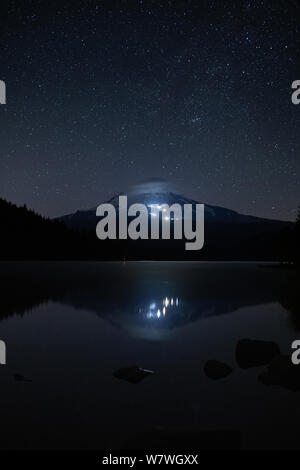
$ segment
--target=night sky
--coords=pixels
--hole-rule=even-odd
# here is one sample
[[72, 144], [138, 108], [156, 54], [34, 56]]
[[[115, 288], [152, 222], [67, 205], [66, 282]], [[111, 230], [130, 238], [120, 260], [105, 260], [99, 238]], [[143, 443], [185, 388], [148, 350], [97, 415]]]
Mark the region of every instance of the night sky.
[[300, 107], [291, 103], [291, 83], [300, 79], [300, 5], [297, 0], [247, 1], [243, 0], [161, 1], [70, 1], [1, 1], [0, 32], [0, 79], [7, 83], [7, 105], [0, 106], [0, 196], [18, 204], [26, 204], [42, 214], [52, 217], [95, 206], [112, 196], [146, 179], [163, 178], [176, 187], [180, 193], [205, 203], [220, 205], [248, 214], [290, 220], [295, 218], [300, 199]]

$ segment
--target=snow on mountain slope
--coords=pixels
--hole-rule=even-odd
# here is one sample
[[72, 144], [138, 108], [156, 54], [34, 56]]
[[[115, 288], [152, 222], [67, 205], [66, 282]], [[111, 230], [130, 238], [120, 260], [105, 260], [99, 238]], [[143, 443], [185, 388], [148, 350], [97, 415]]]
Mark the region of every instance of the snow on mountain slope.
[[[193, 210], [198, 201], [193, 200], [172, 192], [147, 192], [143, 193], [129, 192], [127, 201], [129, 206], [135, 203], [144, 204], [151, 210], [151, 206], [160, 206], [164, 204], [172, 205], [177, 204], [184, 206], [184, 204], [192, 204]], [[241, 214], [235, 211], [222, 207], [205, 204], [205, 223], [236, 223], [240, 224], [249, 223], [283, 223], [279, 221], [267, 219]], [[99, 219], [96, 215], [97, 206], [87, 210], [79, 210], [72, 214], [60, 217], [59, 220], [63, 221], [69, 228], [81, 230], [94, 230]], [[119, 194], [105, 202], [112, 204], [116, 209], [117, 214], [119, 207], [119, 197], [123, 194]]]

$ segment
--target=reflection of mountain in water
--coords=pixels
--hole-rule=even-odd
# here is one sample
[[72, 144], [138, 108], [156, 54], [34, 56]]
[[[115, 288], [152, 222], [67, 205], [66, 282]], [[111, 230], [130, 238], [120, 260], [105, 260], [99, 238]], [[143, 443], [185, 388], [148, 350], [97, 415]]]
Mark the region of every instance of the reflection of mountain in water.
[[[146, 336], [151, 331], [150, 337], [161, 337], [171, 330], [206, 317], [225, 314], [242, 307], [260, 304], [279, 300], [286, 304], [286, 299], [299, 298], [292, 293], [297, 291], [296, 272], [273, 269], [259, 269], [253, 264], [193, 263], [166, 263], [162, 262], [134, 263], [63, 263], [2, 263], [0, 267], [0, 279], [2, 288], [1, 311], [1, 318], [17, 313], [21, 314], [45, 302], [52, 301], [71, 306], [77, 309], [91, 311], [117, 326], [129, 330], [133, 334]], [[292, 305], [294, 316], [298, 307]]]
[[[170, 333], [170, 331], [200, 319], [201, 318], [229, 313], [241, 307], [252, 304], [256, 304], [256, 302], [250, 302], [245, 303], [241, 301], [237, 302], [228, 300], [209, 298], [200, 299], [196, 298], [184, 298], [172, 297], [167, 295], [163, 297], [147, 296], [143, 299], [139, 296], [135, 299], [129, 299], [123, 305], [116, 301], [111, 300], [106, 302], [98, 298], [91, 292], [79, 293], [73, 292], [66, 295], [62, 301], [64, 303], [72, 306], [77, 309], [87, 310], [91, 311], [104, 318], [116, 326], [129, 331], [132, 335], [147, 337], [150, 339], [158, 339], [163, 337]], [[162, 303], [168, 298], [170, 302], [178, 300], [178, 305], [174, 304], [167, 307]]]

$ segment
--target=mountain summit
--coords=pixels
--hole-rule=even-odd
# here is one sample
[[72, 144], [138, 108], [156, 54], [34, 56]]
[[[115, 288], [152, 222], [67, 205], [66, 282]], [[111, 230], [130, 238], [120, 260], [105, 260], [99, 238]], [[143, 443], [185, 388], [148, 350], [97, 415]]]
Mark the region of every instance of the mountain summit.
[[[279, 221], [241, 214], [235, 211], [222, 207], [205, 204], [205, 224], [217, 223], [220, 224], [259, 224], [259, 223], [275, 225], [284, 223]], [[143, 204], [149, 208], [153, 205], [159, 206], [165, 204], [171, 205], [178, 204], [183, 207], [186, 204], [192, 204], [193, 208], [200, 202], [172, 192], [160, 191], [150, 191], [142, 192], [139, 190], [133, 190], [127, 194], [129, 206], [135, 203]], [[90, 231], [94, 230], [100, 217], [96, 217], [96, 212], [97, 206], [86, 210], [79, 210], [73, 213], [58, 218], [69, 228], [84, 231]], [[120, 193], [105, 202], [112, 204], [116, 209], [117, 214], [119, 207], [119, 197], [124, 193]]]

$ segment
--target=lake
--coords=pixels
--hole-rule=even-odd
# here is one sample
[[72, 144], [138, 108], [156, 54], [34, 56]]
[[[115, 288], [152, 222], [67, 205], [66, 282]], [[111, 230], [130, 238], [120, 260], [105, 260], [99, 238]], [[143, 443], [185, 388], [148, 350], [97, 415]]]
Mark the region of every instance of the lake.
[[[298, 427], [300, 420], [299, 393], [276, 385], [266, 386], [257, 379], [266, 366], [243, 369], [238, 366], [235, 354], [238, 341], [245, 338], [276, 342], [282, 354], [291, 354], [291, 342], [300, 338], [298, 274], [295, 270], [258, 267], [256, 263], [140, 262], [89, 263], [82, 262], [1, 262], [0, 267], [1, 295], [0, 324], [0, 339], [5, 341], [7, 349], [7, 364], [0, 366], [1, 417], [0, 422], [0, 449], [140, 449], [171, 445], [179, 449], [189, 444], [194, 448], [227, 446], [231, 448], [299, 448]], [[213, 380], [204, 373], [204, 365], [210, 358], [224, 362], [232, 368], [232, 373], [220, 380]], [[135, 366], [155, 372], [138, 383], [131, 383], [113, 375], [120, 369]]]

